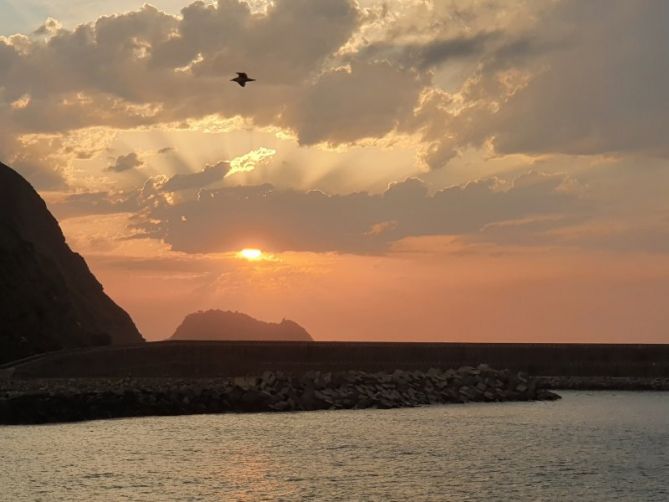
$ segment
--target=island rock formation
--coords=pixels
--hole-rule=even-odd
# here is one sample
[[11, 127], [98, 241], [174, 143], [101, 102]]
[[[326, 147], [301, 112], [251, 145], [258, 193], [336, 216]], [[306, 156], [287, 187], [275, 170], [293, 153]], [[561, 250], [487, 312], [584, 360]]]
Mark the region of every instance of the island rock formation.
[[254, 340], [273, 341], [314, 341], [308, 332], [295, 322], [285, 319], [278, 323], [270, 323], [257, 320], [243, 313], [217, 310], [209, 310], [188, 315], [177, 329], [170, 340], [211, 340], [220, 341], [229, 340], [250, 341]]
[[114, 344], [130, 344], [144, 341], [129, 315], [107, 296], [81, 256], [70, 249], [58, 224], [39, 195], [26, 180], [6, 165], [0, 163], [0, 363], [9, 361], [39, 353], [61, 349]]

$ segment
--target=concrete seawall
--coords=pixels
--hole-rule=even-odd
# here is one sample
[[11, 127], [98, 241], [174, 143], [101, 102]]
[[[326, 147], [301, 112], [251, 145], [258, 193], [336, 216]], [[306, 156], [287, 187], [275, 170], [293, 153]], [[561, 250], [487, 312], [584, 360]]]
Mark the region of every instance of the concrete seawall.
[[557, 344], [493, 344], [437, 343], [307, 342], [183, 342], [173, 341], [57, 352], [0, 367], [3, 373], [18, 378], [138, 377], [177, 377], [181, 378], [253, 375], [266, 370], [299, 373], [311, 370], [326, 371], [358, 370], [363, 371], [426, 370], [430, 368], [456, 368], [484, 363], [496, 368], [504, 368], [536, 375], [591, 377], [595, 376], [657, 378], [669, 378], [669, 345]]

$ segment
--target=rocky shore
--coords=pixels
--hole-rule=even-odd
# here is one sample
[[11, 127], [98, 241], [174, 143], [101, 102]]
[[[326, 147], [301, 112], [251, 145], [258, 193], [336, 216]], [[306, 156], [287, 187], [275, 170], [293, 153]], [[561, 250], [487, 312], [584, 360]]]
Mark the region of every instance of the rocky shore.
[[328, 372], [311, 371], [298, 375], [267, 371], [259, 376], [251, 376], [205, 379], [141, 378], [94, 379], [0, 380], [0, 424], [30, 424], [141, 416], [196, 414], [235, 412], [255, 412], [410, 407], [433, 404], [493, 401], [559, 400], [559, 395], [545, 389], [533, 378], [506, 370], [494, 370], [485, 365], [446, 370], [410, 371], [397, 370], [391, 373], [370, 373], [358, 371]]
[[639, 391], [669, 391], [669, 378], [635, 377], [579, 376], [542, 376], [537, 378], [538, 383], [541, 388], [551, 389], [572, 390], [616, 390]]

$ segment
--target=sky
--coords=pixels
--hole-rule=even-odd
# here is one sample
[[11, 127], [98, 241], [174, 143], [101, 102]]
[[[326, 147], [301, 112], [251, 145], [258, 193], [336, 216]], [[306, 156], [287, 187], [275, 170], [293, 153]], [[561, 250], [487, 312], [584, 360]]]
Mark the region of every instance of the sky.
[[[386, 0], [252, 0], [196, 1], [0, 0], [0, 159], [30, 180], [59, 220], [71, 247], [84, 256], [109, 295], [130, 313], [147, 340], [168, 338], [187, 314], [212, 308], [241, 311], [268, 322], [289, 318], [304, 326], [316, 340], [360, 340], [669, 343], [669, 99], [669, 3], [656, 0]], [[240, 70], [257, 79], [243, 89], [229, 80]], [[244, 249], [261, 249], [262, 256], [239, 253]]]

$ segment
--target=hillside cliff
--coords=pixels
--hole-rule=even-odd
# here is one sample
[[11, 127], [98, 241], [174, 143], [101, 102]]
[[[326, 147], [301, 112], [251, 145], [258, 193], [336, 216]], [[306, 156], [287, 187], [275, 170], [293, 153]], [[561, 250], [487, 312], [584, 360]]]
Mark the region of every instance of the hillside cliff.
[[171, 338], [173, 340], [238, 340], [247, 341], [254, 340], [277, 341], [314, 341], [308, 332], [296, 323], [285, 319], [280, 323], [270, 323], [257, 320], [243, 313], [217, 310], [211, 310], [204, 312], [198, 312], [187, 316]]
[[70, 249], [57, 222], [48, 210], [45, 203], [28, 182], [6, 165], [0, 163], [0, 363], [42, 352], [67, 348], [142, 342], [143, 339], [129, 315], [107, 296], [81, 256]]

